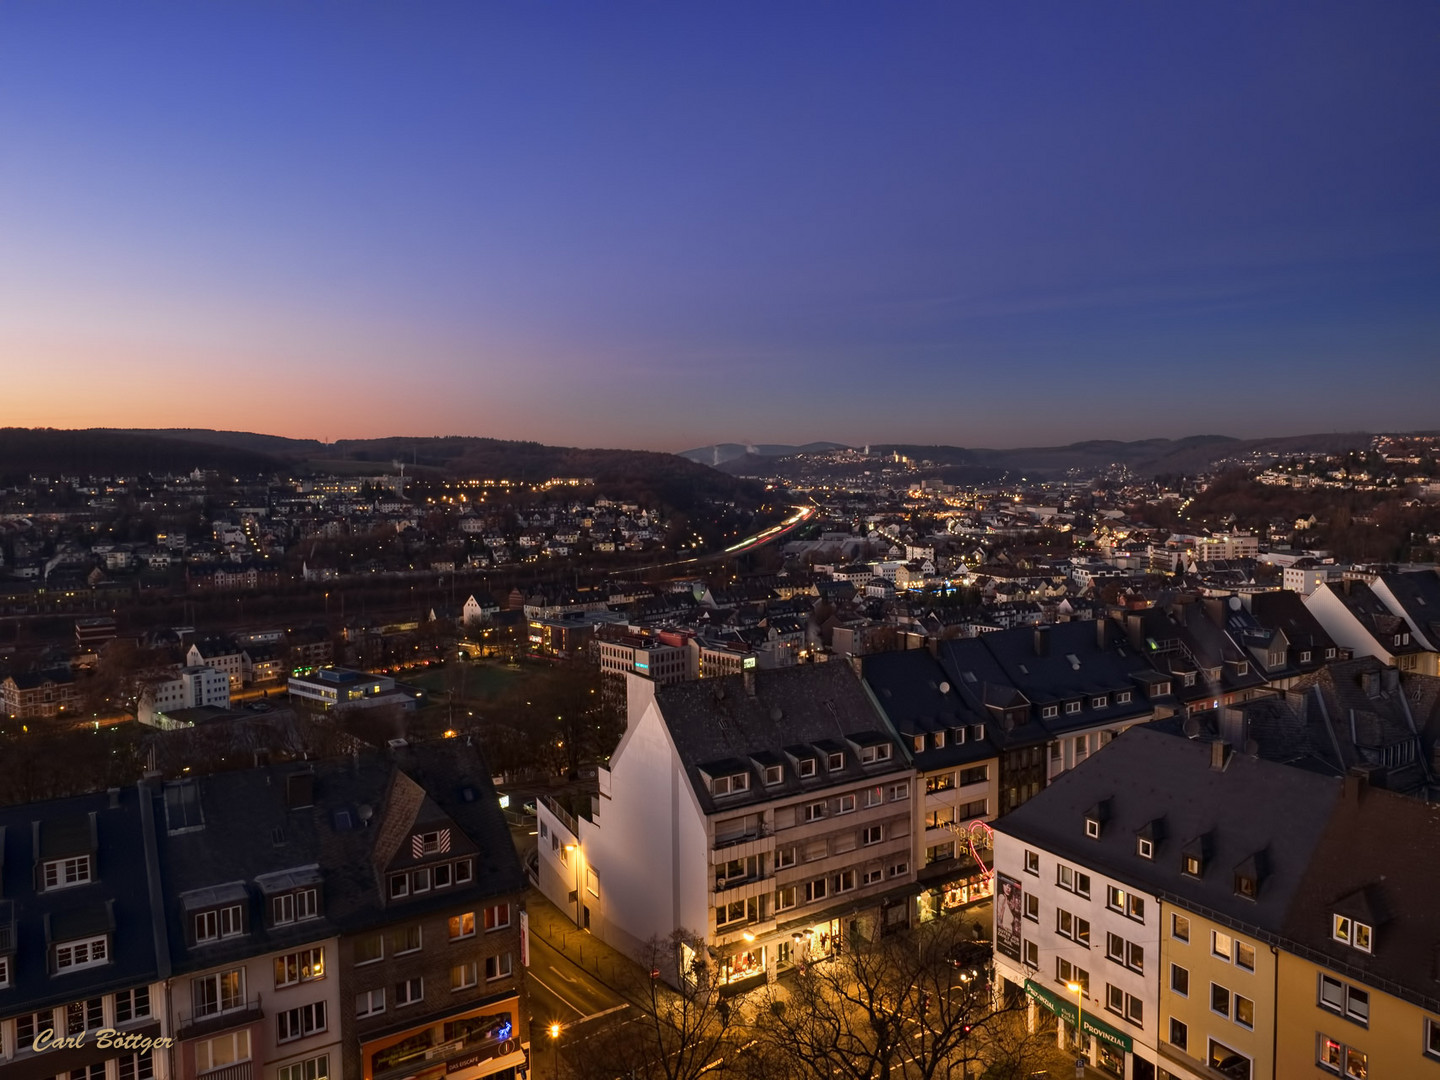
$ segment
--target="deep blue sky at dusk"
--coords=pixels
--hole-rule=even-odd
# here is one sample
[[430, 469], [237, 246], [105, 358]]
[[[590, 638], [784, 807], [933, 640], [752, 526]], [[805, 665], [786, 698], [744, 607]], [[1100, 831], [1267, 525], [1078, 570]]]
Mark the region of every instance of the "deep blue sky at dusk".
[[63, 426], [214, 426], [329, 439], [390, 434], [465, 434], [677, 450], [716, 441], [900, 441], [1002, 446], [1217, 432], [1238, 435], [1440, 427], [1440, 5], [1432, 3], [499, 3], [52, 3], [0, 4], [0, 423]]

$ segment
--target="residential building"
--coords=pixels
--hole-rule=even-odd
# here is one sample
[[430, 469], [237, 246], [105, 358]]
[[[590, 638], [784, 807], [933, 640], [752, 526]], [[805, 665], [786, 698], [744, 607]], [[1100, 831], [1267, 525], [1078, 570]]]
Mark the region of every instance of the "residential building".
[[63, 669], [54, 671], [14, 673], [0, 682], [0, 704], [6, 716], [13, 719], [52, 718], [77, 710], [81, 702], [80, 692], [72, 675]]
[[210, 667], [223, 672], [230, 679], [231, 690], [240, 690], [244, 683], [245, 660], [243, 651], [231, 640], [224, 638], [208, 638], [192, 643], [186, 653], [186, 667]]
[[1428, 654], [1427, 641], [1416, 635], [1406, 617], [1390, 608], [1367, 582], [1353, 579], [1319, 586], [1305, 600], [1306, 607], [1333, 641], [1356, 656], [1373, 656], [1384, 664], [1406, 671], [1434, 673], [1434, 661]]
[[552, 800], [543, 800], [538, 812], [540, 888], [581, 926], [633, 956], [643, 956], [646, 942], [686, 931], [698, 950], [665, 978], [677, 981], [692, 961], [711, 965], [720, 983], [774, 977], [779, 971], [829, 955], [849, 936], [871, 937], [888, 925], [907, 924], [914, 881], [912, 821], [916, 773], [849, 665], [824, 663], [658, 687], [653, 681], [629, 675], [628, 728], [600, 779], [599, 793], [589, 814], [569, 814]]
[[183, 668], [166, 678], [149, 681], [140, 692], [137, 708], [137, 718], [140, 723], [167, 730], [191, 725], [173, 715], [180, 710], [205, 707], [228, 709], [230, 704], [230, 680], [226, 674], [208, 666]]

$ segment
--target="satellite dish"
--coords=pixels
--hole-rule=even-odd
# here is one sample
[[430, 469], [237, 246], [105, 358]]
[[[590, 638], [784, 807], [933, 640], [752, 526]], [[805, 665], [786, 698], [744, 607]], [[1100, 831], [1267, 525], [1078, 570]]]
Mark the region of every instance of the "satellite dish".
[[1183, 726], [1183, 731], [1186, 737], [1190, 739], [1196, 739], [1200, 733], [1200, 722], [1196, 719], [1192, 717], [1185, 720]]
[[1254, 757], [1258, 757], [1260, 749], [1258, 742], [1253, 739], [1247, 739], [1244, 746], [1244, 752], [1247, 756]]
[[950, 693], [951, 687], [948, 681], [942, 681], [939, 685], [939, 690], [942, 695]]
[[778, 706], [771, 709], [769, 715], [772, 722], [779, 723], [783, 717], [783, 712]]
[[373, 808], [367, 804], [362, 804], [357, 809], [357, 817], [363, 822], [368, 823], [373, 816], [374, 812]]
[[1238, 595], [1232, 595], [1229, 599], [1228, 603], [1231, 610], [1234, 611], [1239, 611], [1242, 607], [1242, 601]]

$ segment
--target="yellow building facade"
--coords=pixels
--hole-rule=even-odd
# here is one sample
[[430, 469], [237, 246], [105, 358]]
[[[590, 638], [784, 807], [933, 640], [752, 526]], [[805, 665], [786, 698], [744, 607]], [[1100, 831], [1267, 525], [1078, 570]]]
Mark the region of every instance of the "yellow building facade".
[[1195, 1080], [1222, 1075], [1248, 1080], [1284, 1075], [1275, 1073], [1273, 1052], [1276, 1017], [1277, 955], [1270, 945], [1183, 907], [1162, 902], [1159, 1055], [1161, 1067], [1173, 1077]]

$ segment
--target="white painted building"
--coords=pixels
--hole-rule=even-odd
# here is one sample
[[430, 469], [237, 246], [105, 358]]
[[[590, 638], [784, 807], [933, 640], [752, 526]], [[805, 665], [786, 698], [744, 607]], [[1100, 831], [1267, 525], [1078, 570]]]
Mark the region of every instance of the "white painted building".
[[152, 682], [141, 691], [136, 718], [143, 724], [167, 730], [188, 725], [174, 719], [169, 715], [184, 709], [203, 707], [230, 708], [230, 680], [226, 674], [208, 666], [182, 668], [170, 678]]

